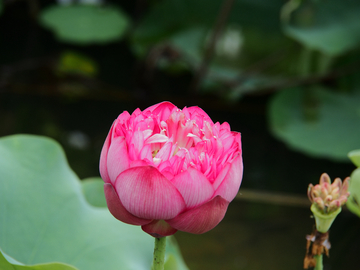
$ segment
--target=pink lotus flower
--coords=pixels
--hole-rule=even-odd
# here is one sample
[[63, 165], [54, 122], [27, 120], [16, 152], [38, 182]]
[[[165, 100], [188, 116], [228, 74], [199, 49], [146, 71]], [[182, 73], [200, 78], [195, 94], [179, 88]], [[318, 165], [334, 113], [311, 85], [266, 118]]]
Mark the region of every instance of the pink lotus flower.
[[198, 234], [206, 232], [214, 228], [223, 218], [226, 212], [228, 205], [235, 197], [241, 184], [243, 169], [240, 133], [231, 131], [228, 123], [214, 123], [204, 111], [198, 107], [191, 107], [181, 110], [169, 102], [162, 102], [143, 110], [137, 109], [130, 115], [126, 110], [114, 121], [102, 149], [100, 161], [100, 173], [105, 183], [104, 189], [108, 207], [113, 216], [123, 222], [134, 225], [141, 225], [144, 231], [155, 237], [161, 237], [174, 234], [178, 230]]

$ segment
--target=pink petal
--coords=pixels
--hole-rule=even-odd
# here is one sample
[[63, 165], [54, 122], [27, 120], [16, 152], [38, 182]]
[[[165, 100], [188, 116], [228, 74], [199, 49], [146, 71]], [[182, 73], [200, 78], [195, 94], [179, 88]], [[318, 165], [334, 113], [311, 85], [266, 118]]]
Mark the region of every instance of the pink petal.
[[146, 219], [169, 219], [174, 217], [180, 213], [184, 209], [185, 205], [184, 200], [179, 192], [172, 183], [161, 174], [155, 167], [149, 166], [143, 166], [141, 167], [133, 167], [121, 173], [116, 180], [115, 184], [115, 188], [124, 206], [129, 212], [138, 217]]
[[139, 218], [135, 216], [128, 212], [122, 204], [115, 190], [111, 184], [109, 183], [105, 183], [104, 186], [104, 191], [109, 211], [115, 218], [125, 223], [135, 225], [143, 225], [151, 222], [153, 220], [143, 219]]
[[166, 178], [170, 180], [174, 178], [174, 174], [170, 171], [163, 171], [162, 173]]
[[192, 138], [195, 145], [200, 142], [202, 141], [198, 136], [191, 133], [188, 133], [187, 136], [188, 137]]
[[136, 161], [132, 161], [129, 166], [130, 168], [143, 166], [147, 166], [149, 165], [146, 161], [142, 160], [134, 160]]
[[109, 183], [111, 182], [108, 172], [107, 165], [107, 158], [110, 145], [111, 141], [112, 131], [113, 131], [114, 123], [113, 123], [108, 134], [106, 138], [103, 146], [101, 151], [99, 168], [100, 172], [100, 174], [104, 182]]
[[141, 114], [141, 110], [138, 108], [136, 108], [131, 115], [131, 116], [135, 116], [135, 117]]
[[140, 156], [141, 151], [144, 145], [144, 139], [143, 132], [141, 131], [135, 131], [133, 134], [132, 139], [130, 143], [134, 145], [135, 155], [138, 158], [136, 158], [137, 160]]
[[135, 145], [131, 143], [126, 145], [128, 146], [127, 151], [128, 157], [130, 161], [135, 160], [137, 160], [138, 159], [135, 147]]
[[153, 132], [153, 130], [151, 129], [147, 129], [143, 131], [144, 140], [145, 140], [151, 136]]
[[152, 155], [151, 146], [149, 145], [145, 145], [142, 149], [140, 153], [140, 159], [143, 160], [143, 159], [152, 160]]
[[145, 142], [146, 144], [157, 143], [164, 143], [168, 141], [169, 139], [166, 135], [158, 134], [154, 134], [154, 135], [148, 138]]
[[235, 140], [238, 144], [238, 146], [241, 152], [241, 133], [237, 132], [230, 132], [234, 135], [235, 139]]
[[168, 224], [168, 223], [163, 220], [154, 220], [150, 223], [142, 226], [142, 230], [154, 237], [158, 238], [172, 235], [177, 232], [177, 229], [175, 229]]
[[161, 161], [165, 161], [169, 159], [173, 152], [173, 146], [172, 142], [168, 142], [163, 145], [163, 146], [156, 155], [156, 158], [159, 158]]
[[169, 161], [171, 165], [171, 169], [174, 174], [178, 174], [182, 172], [181, 171], [183, 167], [185, 160], [185, 158], [180, 156], [179, 155], [181, 150], [180, 149], [174, 157], [173, 155]]
[[220, 125], [220, 130], [225, 130], [229, 132], [231, 131], [230, 126], [227, 122], [225, 122]]
[[178, 230], [196, 234], [204, 233], [212, 229], [222, 220], [226, 213], [229, 202], [220, 196], [217, 196], [208, 202], [202, 205], [187, 211], [181, 214], [170, 220], [166, 220], [167, 223], [174, 228], [178, 229]]
[[129, 160], [127, 150], [126, 142], [124, 137], [115, 137], [117, 138], [113, 138], [108, 151], [107, 161], [107, 165], [108, 173], [111, 183], [115, 184], [114, 183], [119, 174], [125, 170], [129, 168]]
[[181, 173], [175, 176], [171, 181], [176, 187], [181, 194], [184, 199], [187, 208], [191, 208], [210, 200], [214, 194], [214, 190], [208, 179], [200, 172], [195, 169], [190, 167], [188, 170]]
[[155, 112], [153, 111], [157, 110], [155, 111], [160, 111], [166, 109], [166, 108], [170, 110], [171, 110], [175, 107], [176, 107], [175, 105], [170, 102], [166, 101], [159, 103], [151, 106], [144, 110], [144, 112], [147, 111]]
[[144, 110], [144, 112], [150, 110], [154, 115], [158, 115], [160, 119], [161, 120], [159, 121], [168, 119], [173, 109], [177, 107], [173, 104], [169, 102], [164, 102], [157, 104], [150, 107]]
[[156, 168], [169, 180], [171, 180], [174, 176], [173, 168], [171, 164], [168, 160], [165, 161], [160, 163], [160, 165]]
[[220, 185], [223, 181], [227, 174], [231, 166], [231, 163], [226, 163], [225, 165], [219, 173], [215, 180], [214, 180], [213, 184], [213, 188], [216, 190]]
[[117, 119], [118, 119], [119, 123], [122, 124], [124, 123], [130, 118], [130, 114], [126, 111], [125, 111], [119, 115]]
[[166, 160], [162, 162], [157, 169], [162, 173], [165, 170], [172, 170], [172, 165], [169, 160]]
[[223, 151], [225, 152], [229, 151], [235, 140], [235, 137], [231, 136], [228, 137], [223, 139], [222, 138]]
[[187, 109], [192, 116], [198, 115], [202, 116], [204, 121], [207, 121], [211, 123], [212, 125], [213, 123], [213, 122], [206, 112], [202, 109], [201, 108], [196, 106], [191, 106], [193, 107], [188, 107]]
[[[216, 190], [214, 195], [219, 195], [228, 201], [232, 201], [238, 193], [239, 189], [242, 179], [243, 172], [243, 168], [242, 155], [238, 155], [232, 162], [229, 169], [225, 176], [221, 172], [218, 177], [215, 181], [213, 185]], [[226, 166], [223, 170], [227, 170]], [[222, 176], [219, 178], [220, 174]], [[222, 180], [221, 178], [224, 176]]]

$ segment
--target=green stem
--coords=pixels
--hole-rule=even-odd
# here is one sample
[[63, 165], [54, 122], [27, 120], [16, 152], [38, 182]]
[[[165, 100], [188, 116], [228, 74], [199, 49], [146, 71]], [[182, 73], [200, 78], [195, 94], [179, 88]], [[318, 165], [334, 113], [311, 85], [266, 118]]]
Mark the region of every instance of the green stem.
[[164, 262], [166, 246], [166, 237], [163, 237], [159, 238], [155, 238], [155, 243], [154, 252], [153, 263], [151, 269], [152, 270], [163, 270], [164, 268]]
[[315, 270], [323, 270], [323, 264], [322, 255], [316, 255], [314, 256], [316, 260], [316, 265], [314, 269]]

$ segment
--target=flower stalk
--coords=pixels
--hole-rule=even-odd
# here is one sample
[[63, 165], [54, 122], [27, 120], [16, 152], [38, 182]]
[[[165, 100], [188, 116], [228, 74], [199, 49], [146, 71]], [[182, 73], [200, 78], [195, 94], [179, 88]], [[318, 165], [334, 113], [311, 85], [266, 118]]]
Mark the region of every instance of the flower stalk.
[[166, 245], [166, 237], [161, 237], [159, 238], [155, 238], [155, 245], [154, 250], [153, 263], [151, 269], [152, 270], [164, 270], [165, 255]]
[[328, 174], [323, 173], [320, 178], [319, 184], [313, 186], [311, 183], [308, 188], [308, 197], [312, 204], [310, 208], [314, 215], [316, 226], [316, 230], [310, 235], [305, 236], [307, 240], [306, 253], [304, 260], [304, 269], [308, 269], [310, 267], [315, 267], [314, 270], [323, 270], [323, 258], [322, 254], [329, 256], [329, 250], [331, 246], [329, 239], [329, 230], [337, 215], [341, 212], [341, 208], [346, 202], [349, 196], [348, 188], [350, 177], [346, 177], [342, 182], [340, 178], [336, 178], [332, 184]]
[[349, 185], [349, 176], [342, 182], [340, 178], [336, 178], [332, 184], [328, 174], [323, 173], [320, 178], [320, 183], [314, 186], [311, 183], [308, 188], [308, 199], [312, 202], [311, 209], [314, 215], [316, 223], [316, 229], [322, 233], [326, 233], [329, 229], [336, 217], [341, 211], [341, 206], [345, 204], [349, 195], [348, 189]]
[[314, 257], [316, 261], [316, 264], [314, 270], [323, 270], [323, 261], [322, 256], [323, 258], [322, 254], [318, 255], [315, 255]]
[[310, 267], [315, 267], [315, 269], [322, 269], [323, 265], [322, 261], [322, 254], [326, 254], [328, 257], [329, 253], [329, 249], [331, 248], [331, 245], [329, 241], [329, 232], [323, 233], [320, 232], [316, 230], [314, 230], [312, 234], [306, 236], [307, 241], [306, 248], [306, 254], [304, 260], [304, 269], [308, 269]]

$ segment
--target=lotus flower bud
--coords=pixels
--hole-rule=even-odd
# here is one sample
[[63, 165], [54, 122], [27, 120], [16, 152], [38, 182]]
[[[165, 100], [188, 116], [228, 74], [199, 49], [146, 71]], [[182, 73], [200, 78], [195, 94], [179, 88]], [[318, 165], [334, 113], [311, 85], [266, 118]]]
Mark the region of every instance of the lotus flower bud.
[[329, 229], [335, 218], [341, 211], [341, 206], [345, 204], [350, 194], [348, 191], [350, 177], [346, 177], [342, 183], [341, 178], [336, 178], [332, 184], [329, 175], [325, 173], [323, 173], [320, 178], [319, 184], [315, 185], [309, 184], [308, 191], [308, 198], [312, 203], [311, 210], [315, 216], [317, 230], [322, 233], [326, 233]]
[[323, 173], [320, 178], [320, 183], [314, 186], [311, 183], [308, 188], [308, 196], [310, 201], [315, 204], [317, 208], [325, 214], [327, 214], [336, 211], [340, 207], [345, 204], [347, 199], [350, 194], [348, 191], [349, 183], [350, 178], [348, 177], [342, 182], [340, 178], [336, 178], [332, 184], [329, 176], [325, 173]]

